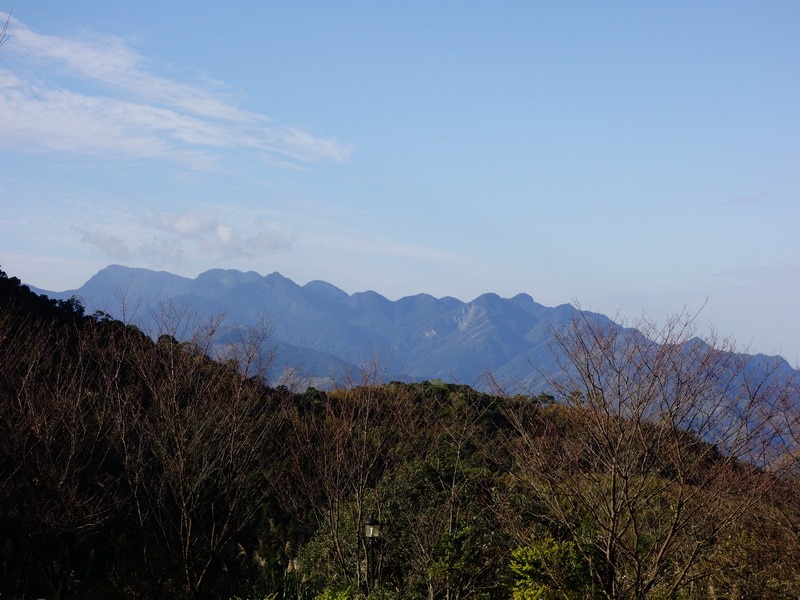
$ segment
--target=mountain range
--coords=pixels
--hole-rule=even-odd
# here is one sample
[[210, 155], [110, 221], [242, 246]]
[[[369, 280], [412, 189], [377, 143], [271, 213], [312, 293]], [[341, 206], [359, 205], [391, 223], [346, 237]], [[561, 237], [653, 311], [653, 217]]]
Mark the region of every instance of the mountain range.
[[[506, 299], [489, 292], [467, 302], [451, 297], [436, 298], [424, 293], [392, 301], [373, 291], [349, 294], [327, 282], [315, 280], [301, 286], [277, 272], [264, 276], [257, 273], [218, 269], [209, 270], [192, 279], [166, 272], [112, 265], [101, 270], [78, 289], [59, 292], [34, 290], [57, 299], [78, 298], [89, 313], [99, 310], [154, 332], [166, 309], [186, 311], [201, 320], [225, 315], [218, 339], [221, 344], [237, 327], [252, 327], [265, 320], [273, 330], [265, 349], [275, 355], [270, 379], [327, 388], [343, 382], [348, 375], [374, 371], [383, 380], [417, 381], [438, 379], [484, 388], [486, 373], [510, 387], [536, 392], [545, 390], [547, 378], [556, 371], [558, 359], [551, 346], [551, 329], [570, 322], [579, 310], [568, 304], [546, 308], [524, 293]], [[779, 369], [800, 379], [783, 358]], [[607, 316], [591, 313], [601, 323], [614, 324]], [[753, 362], [761, 364], [765, 357], [758, 355]]]

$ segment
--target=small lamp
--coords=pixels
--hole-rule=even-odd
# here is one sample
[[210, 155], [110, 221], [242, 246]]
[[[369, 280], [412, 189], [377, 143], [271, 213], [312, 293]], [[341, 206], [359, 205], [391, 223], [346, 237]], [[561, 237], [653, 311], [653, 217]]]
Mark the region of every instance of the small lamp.
[[372, 517], [368, 517], [370, 518], [365, 519], [363, 524], [364, 528], [364, 536], [370, 540], [381, 537], [381, 523]]

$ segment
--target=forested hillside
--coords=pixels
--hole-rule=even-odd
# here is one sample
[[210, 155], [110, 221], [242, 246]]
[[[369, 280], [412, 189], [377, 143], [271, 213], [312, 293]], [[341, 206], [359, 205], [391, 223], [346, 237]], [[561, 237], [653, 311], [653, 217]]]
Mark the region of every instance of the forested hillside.
[[800, 593], [800, 494], [797, 452], [800, 430], [796, 383], [768, 365], [756, 377], [725, 340], [696, 341], [690, 323], [677, 318], [642, 335], [581, 315], [552, 333], [563, 358], [563, 376], [552, 380], [549, 394], [508, 395], [498, 386], [489, 393], [441, 381], [377, 384], [369, 372], [339, 389], [297, 391], [265, 384], [270, 358], [260, 353], [270, 329], [229, 332], [226, 346], [209, 355], [220, 321], [194, 321], [178, 309], [159, 315], [160, 333], [151, 337], [102, 313], [86, 315], [78, 302], [48, 300], [0, 271], [0, 598], [324, 598], [441, 599], [474, 598], [797, 598]]

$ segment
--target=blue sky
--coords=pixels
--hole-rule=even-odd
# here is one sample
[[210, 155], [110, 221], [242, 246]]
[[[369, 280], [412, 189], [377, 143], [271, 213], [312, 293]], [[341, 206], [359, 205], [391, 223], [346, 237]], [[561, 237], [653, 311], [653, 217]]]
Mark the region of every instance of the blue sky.
[[469, 300], [489, 290], [507, 297], [524, 291], [548, 306], [571, 302], [611, 315], [663, 315], [705, 305], [699, 320], [758, 352], [781, 353], [796, 365], [800, 352], [800, 20], [798, 2], [308, 2], [67, 2], [26, 0], [14, 3], [8, 39], [0, 51], [0, 262], [4, 271], [44, 289], [73, 289], [111, 262], [193, 275], [214, 267], [282, 273], [300, 283], [322, 278], [350, 292], [373, 289], [392, 299], [421, 292]]

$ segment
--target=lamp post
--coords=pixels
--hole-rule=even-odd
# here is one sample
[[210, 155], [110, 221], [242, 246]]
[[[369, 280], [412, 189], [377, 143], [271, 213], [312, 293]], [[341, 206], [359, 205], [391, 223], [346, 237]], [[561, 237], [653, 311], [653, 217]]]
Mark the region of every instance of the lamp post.
[[367, 550], [366, 579], [367, 595], [373, 589], [375, 583], [375, 545], [381, 536], [381, 528], [382, 524], [373, 517], [369, 517], [363, 521], [363, 532], [365, 539]]

